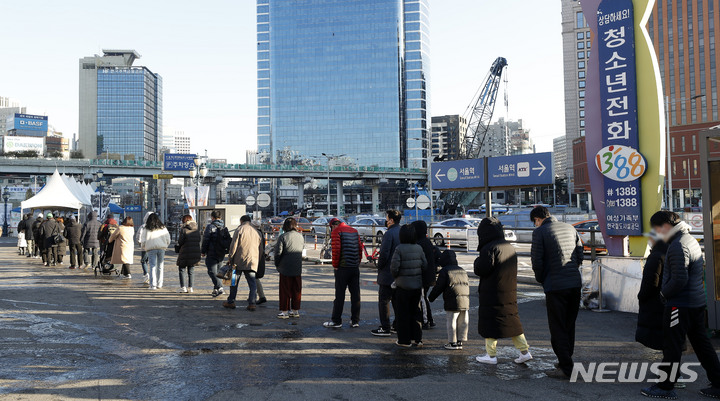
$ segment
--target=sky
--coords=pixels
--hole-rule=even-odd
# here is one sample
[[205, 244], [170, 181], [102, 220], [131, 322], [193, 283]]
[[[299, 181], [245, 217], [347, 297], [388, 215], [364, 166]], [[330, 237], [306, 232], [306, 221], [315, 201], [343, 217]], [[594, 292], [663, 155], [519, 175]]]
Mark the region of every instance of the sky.
[[[135, 62], [163, 76], [164, 128], [191, 136], [192, 152], [207, 152], [211, 158], [224, 158], [237, 162], [244, 161], [246, 149], [256, 149], [256, 32], [254, 0], [207, 0], [203, 1], [169, 0], [102, 2], [95, 0], [25, 0], [3, 3], [3, 28], [5, 40], [0, 41], [0, 96], [16, 99], [29, 108], [28, 113], [48, 115], [49, 123], [69, 137], [78, 130], [78, 60], [110, 48], [135, 49], [142, 57]], [[431, 115], [463, 114], [496, 57], [501, 56], [508, 58], [508, 111], [500, 101], [493, 118], [522, 119], [540, 151], [552, 151], [552, 138], [564, 135], [562, 50], [560, 1], [516, 0], [429, 0], [431, 24]]]

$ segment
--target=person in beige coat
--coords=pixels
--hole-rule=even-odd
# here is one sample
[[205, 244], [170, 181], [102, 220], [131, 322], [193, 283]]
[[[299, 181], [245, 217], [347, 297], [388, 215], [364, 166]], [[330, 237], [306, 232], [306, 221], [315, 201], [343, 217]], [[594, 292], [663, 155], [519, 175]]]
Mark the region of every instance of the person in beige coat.
[[111, 259], [111, 264], [122, 264], [120, 278], [127, 279], [131, 278], [129, 265], [133, 263], [134, 249], [134, 226], [132, 217], [126, 217], [122, 222], [119, 228], [113, 232], [108, 241], [115, 243]]
[[237, 295], [238, 283], [237, 277], [242, 273], [245, 277], [250, 291], [247, 310], [252, 311], [256, 309], [257, 296], [256, 275], [260, 258], [260, 243], [262, 239], [257, 230], [252, 227], [250, 217], [246, 215], [241, 217], [241, 224], [236, 230], [229, 250], [228, 259], [228, 264], [235, 269], [231, 290], [228, 299], [223, 304], [224, 308], [235, 309], [235, 300]]

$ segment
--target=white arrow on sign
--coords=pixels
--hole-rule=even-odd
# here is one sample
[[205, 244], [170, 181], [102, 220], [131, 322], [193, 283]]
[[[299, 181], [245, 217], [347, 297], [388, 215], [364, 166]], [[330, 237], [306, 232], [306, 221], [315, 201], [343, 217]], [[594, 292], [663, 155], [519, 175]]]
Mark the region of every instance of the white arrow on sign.
[[546, 168], [539, 160], [538, 163], [541, 166], [539, 167], [532, 168], [532, 170], [540, 170], [538, 176], [540, 176], [545, 172]]
[[435, 178], [440, 182], [442, 181], [441, 178], [446, 176], [445, 174], [441, 174], [440, 175], [441, 171], [439, 168], [435, 175]]

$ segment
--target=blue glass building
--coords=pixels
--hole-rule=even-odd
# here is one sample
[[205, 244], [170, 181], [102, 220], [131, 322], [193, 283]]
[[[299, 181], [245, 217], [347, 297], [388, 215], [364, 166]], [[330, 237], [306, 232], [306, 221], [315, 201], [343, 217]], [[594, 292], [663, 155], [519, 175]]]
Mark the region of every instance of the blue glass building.
[[145, 67], [133, 65], [134, 60], [140, 56], [132, 50], [104, 50], [104, 55], [81, 59], [80, 84], [80, 146], [86, 157], [102, 157], [107, 154], [139, 160], [157, 160], [160, 140], [162, 133], [162, 78]]
[[257, 0], [258, 78], [258, 150], [261, 163], [288, 163], [288, 154], [295, 162], [317, 157], [324, 153], [336, 155], [344, 154], [363, 166], [401, 167], [420, 168], [426, 165], [429, 134], [427, 85], [429, 65], [428, 50], [428, 13], [427, 0]]

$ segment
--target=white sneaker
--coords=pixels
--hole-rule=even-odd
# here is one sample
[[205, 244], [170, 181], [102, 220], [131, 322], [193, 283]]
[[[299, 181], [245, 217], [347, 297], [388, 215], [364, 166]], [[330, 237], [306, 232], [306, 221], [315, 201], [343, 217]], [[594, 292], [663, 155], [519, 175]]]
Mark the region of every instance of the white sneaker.
[[286, 319], [290, 318], [290, 314], [287, 314], [289, 313], [284, 311], [279, 313], [278, 312], [277, 318], [282, 319]]
[[148, 288], [151, 290], [156, 290], [159, 288], [153, 286], [153, 287]]
[[124, 277], [126, 279], [130, 279], [133, 277], [129, 274]]
[[149, 279], [149, 275], [145, 274], [144, 273], [143, 278], [144, 279], [143, 283], [149, 283], [150, 277]]
[[521, 364], [533, 359], [533, 358], [530, 352], [528, 351], [525, 353], [520, 353], [519, 357], [514, 360], [515, 363], [520, 364]]
[[480, 363], [494, 365], [498, 364], [497, 363], [497, 359], [496, 357], [492, 357], [487, 354], [484, 355], [476, 357], [476, 361]]
[[293, 318], [299, 318], [300, 316], [299, 311], [295, 310], [291, 310], [289, 313], [289, 316]]
[[186, 287], [181, 287], [178, 292], [181, 293], [188, 293], [188, 291]]
[[193, 293], [194, 292], [192, 287], [189, 287], [188, 289], [188, 293]]

